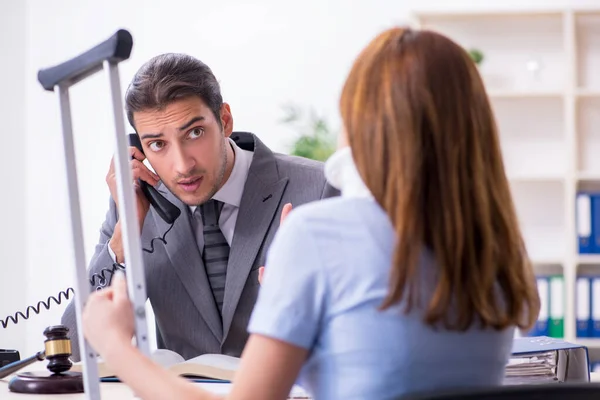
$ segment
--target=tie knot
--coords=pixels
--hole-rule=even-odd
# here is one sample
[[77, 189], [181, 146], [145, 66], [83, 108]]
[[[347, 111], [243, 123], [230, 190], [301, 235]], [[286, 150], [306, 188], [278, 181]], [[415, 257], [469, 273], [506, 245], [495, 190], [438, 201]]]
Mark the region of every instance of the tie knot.
[[224, 203], [217, 200], [211, 199], [206, 202], [202, 204], [198, 207], [204, 226], [218, 226], [219, 217]]

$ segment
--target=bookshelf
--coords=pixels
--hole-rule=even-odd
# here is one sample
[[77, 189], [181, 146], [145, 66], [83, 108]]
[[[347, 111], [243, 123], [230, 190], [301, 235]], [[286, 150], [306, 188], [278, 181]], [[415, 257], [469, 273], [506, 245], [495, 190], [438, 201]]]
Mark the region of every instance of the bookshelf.
[[478, 67], [485, 84], [497, 120], [505, 165], [523, 234], [537, 276], [562, 276], [562, 309], [564, 324], [563, 336], [566, 340], [584, 344], [600, 354], [600, 337], [577, 337], [577, 278], [588, 274], [600, 276], [600, 254], [578, 254], [577, 192], [583, 190], [600, 192], [600, 9], [582, 9], [568, 8], [544, 11], [452, 12], [413, 12], [413, 24], [419, 28], [435, 30], [448, 36], [468, 50], [479, 49], [485, 57]]

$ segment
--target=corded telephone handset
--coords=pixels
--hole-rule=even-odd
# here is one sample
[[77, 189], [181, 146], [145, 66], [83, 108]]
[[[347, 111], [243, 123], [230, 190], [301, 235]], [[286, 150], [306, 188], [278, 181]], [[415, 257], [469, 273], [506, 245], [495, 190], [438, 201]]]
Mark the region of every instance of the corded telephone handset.
[[[150, 249], [142, 248], [143, 252], [154, 253], [154, 241], [158, 240], [166, 244], [166, 236], [173, 227], [175, 221], [180, 215], [181, 211], [177, 206], [170, 202], [152, 186], [145, 182], [140, 180], [140, 188], [152, 206], [163, 220], [170, 225], [162, 237], [156, 237], [151, 240], [150, 245]], [[19, 318], [26, 319], [30, 318], [30, 313], [39, 314], [42, 306], [48, 311], [51, 301], [59, 305], [66, 299], [67, 301], [74, 292], [73, 288], [69, 288], [64, 291], [59, 292], [58, 297], [50, 296], [44, 301], [39, 301], [36, 306], [28, 306], [25, 313], [18, 311], [14, 315], [10, 315], [0, 321], [2, 328], [6, 328], [11, 320], [13, 324], [19, 323]], [[122, 264], [114, 263], [110, 268], [104, 268], [98, 273], [93, 274], [89, 280], [90, 284], [98, 290], [105, 286], [107, 282], [107, 278], [118, 270], [124, 270], [125, 268]], [[130, 145], [136, 147], [140, 152], [144, 153], [139, 137], [136, 133], [128, 134]]]
[[[162, 219], [169, 224], [173, 224], [175, 220], [179, 217], [181, 210], [161, 195], [156, 189], [145, 182], [140, 180], [140, 186], [142, 191], [146, 196], [151, 204]], [[139, 136], [135, 133], [129, 134], [129, 141], [131, 145], [135, 147], [143, 154], [144, 153]]]

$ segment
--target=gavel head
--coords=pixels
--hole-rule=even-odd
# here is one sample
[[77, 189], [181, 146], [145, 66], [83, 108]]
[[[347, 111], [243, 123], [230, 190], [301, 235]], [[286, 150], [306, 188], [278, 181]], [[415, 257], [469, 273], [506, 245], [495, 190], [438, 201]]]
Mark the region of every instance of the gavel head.
[[69, 329], [63, 325], [55, 325], [46, 328], [43, 333], [46, 337], [45, 344], [45, 358], [50, 361], [47, 366], [48, 370], [55, 374], [59, 374], [67, 371], [72, 367], [72, 363], [70, 359], [71, 353], [71, 343], [68, 334]]

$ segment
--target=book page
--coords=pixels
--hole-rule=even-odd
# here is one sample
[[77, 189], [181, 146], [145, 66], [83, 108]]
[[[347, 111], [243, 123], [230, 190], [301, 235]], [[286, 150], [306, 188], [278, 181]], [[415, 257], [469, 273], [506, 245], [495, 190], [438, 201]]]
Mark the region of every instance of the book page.
[[557, 351], [546, 351], [533, 354], [513, 355], [509, 360], [505, 368], [505, 374], [503, 383], [506, 385], [527, 384], [544, 383], [559, 382], [556, 374], [557, 360]]
[[152, 353], [151, 358], [154, 361], [165, 368], [167, 368], [173, 365], [185, 362], [185, 360], [182, 356], [175, 352], [165, 349], [157, 349]]
[[239, 367], [240, 363], [240, 358], [219, 354], [204, 354], [183, 362], [196, 364], [209, 365], [217, 368], [229, 370], [233, 371], [237, 371]]
[[[98, 378], [102, 378], [111, 377], [115, 375], [106, 365], [104, 361], [103, 361], [101, 357], [97, 357]], [[83, 361], [75, 362], [70, 369], [71, 372], [76, 372], [83, 373]]]
[[232, 381], [239, 366], [240, 359], [238, 358], [224, 355], [214, 354], [205, 354], [186, 361], [182, 363], [171, 366], [169, 369], [175, 373], [184, 376], [205, 378]]
[[[185, 361], [183, 357], [177, 353], [166, 349], [157, 349], [152, 353], [150, 358], [156, 363], [164, 367], [164, 368], [168, 368], [173, 365], [181, 363]], [[112, 377], [114, 374], [106, 365], [104, 361], [101, 357], [97, 357], [98, 373], [100, 378]], [[82, 372], [82, 361], [74, 363], [70, 370], [74, 372]]]

